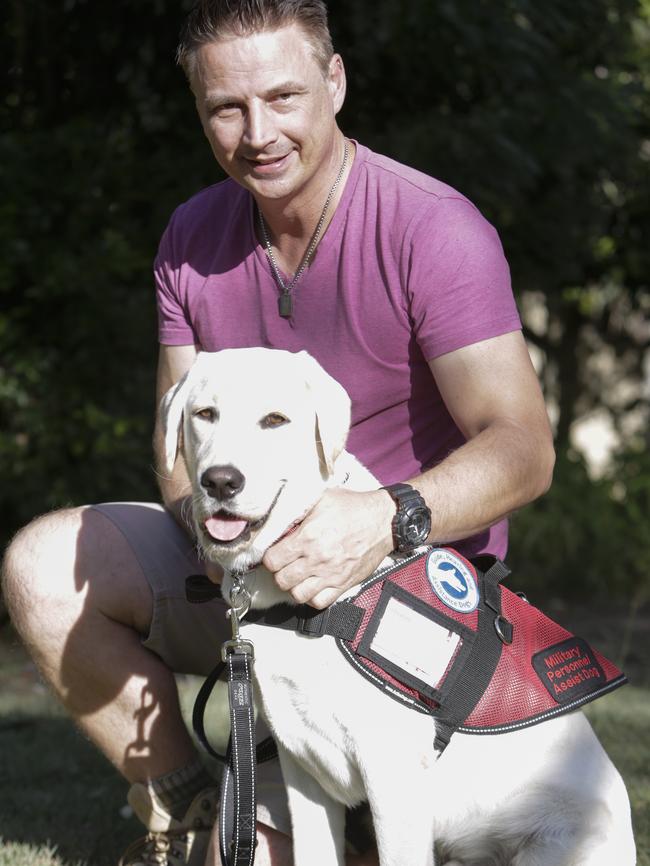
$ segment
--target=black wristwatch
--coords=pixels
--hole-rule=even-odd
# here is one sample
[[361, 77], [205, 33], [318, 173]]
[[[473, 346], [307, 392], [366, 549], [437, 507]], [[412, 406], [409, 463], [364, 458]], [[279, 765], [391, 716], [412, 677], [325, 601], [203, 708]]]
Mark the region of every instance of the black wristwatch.
[[404, 483], [398, 483], [384, 487], [396, 504], [397, 510], [392, 522], [393, 539], [396, 552], [408, 552], [425, 543], [431, 530], [431, 512], [419, 492], [409, 485]]

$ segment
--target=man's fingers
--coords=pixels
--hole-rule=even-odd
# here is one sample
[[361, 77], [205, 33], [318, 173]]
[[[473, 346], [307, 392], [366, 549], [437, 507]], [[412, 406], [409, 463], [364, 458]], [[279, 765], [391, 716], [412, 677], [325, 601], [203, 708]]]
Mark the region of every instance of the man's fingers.
[[322, 593], [323, 581], [319, 578], [314, 576], [305, 579], [295, 586], [290, 592], [293, 599], [297, 604], [308, 604], [317, 607], [321, 606], [314, 604], [313, 598]]
[[304, 541], [301, 541], [299, 533], [300, 529], [295, 532], [272, 545], [265, 553], [262, 561], [265, 567], [270, 571], [275, 574], [284, 569], [292, 563], [299, 561], [303, 554]]
[[324, 579], [316, 576], [312, 576], [303, 580], [293, 587], [290, 593], [294, 601], [298, 604], [307, 604], [318, 609], [323, 609], [334, 603], [344, 591], [345, 587], [334, 587], [327, 585]]
[[308, 579], [315, 577], [315, 575], [311, 574], [306, 566], [306, 562], [303, 558], [291, 563], [274, 573], [274, 578], [279, 588], [285, 591], [292, 591], [298, 585]]
[[343, 592], [345, 588], [339, 588], [327, 587], [324, 589], [319, 591], [305, 602], [318, 609], [324, 609], [335, 603]]

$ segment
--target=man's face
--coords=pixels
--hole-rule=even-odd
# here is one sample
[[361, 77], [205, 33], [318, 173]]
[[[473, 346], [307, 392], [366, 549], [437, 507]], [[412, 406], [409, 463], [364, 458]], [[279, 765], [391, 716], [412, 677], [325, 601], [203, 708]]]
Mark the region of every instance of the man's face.
[[342, 104], [345, 93], [345, 75], [340, 57], [334, 56], [325, 75], [315, 58], [309, 41], [300, 25], [293, 24], [273, 31], [264, 31], [241, 37], [228, 37], [198, 48], [192, 84], [202, 125], [217, 160], [225, 172], [254, 194], [258, 200], [275, 200], [297, 195], [307, 190], [321, 168], [329, 168], [337, 129], [335, 117]]

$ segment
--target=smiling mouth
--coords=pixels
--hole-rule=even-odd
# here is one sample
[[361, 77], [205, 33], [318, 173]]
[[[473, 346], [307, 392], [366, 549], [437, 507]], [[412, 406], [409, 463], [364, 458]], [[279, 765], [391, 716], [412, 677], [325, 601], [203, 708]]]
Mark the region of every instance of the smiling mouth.
[[246, 161], [254, 172], [269, 173], [282, 166], [290, 155], [291, 151], [285, 154], [263, 159], [250, 158], [246, 157]]
[[235, 514], [224, 509], [219, 509], [202, 521], [202, 528], [205, 535], [209, 537], [212, 543], [224, 547], [233, 546], [250, 538], [252, 532], [258, 530], [265, 524], [272, 512], [284, 487], [286, 482], [283, 482], [275, 496], [266, 514], [258, 519], [250, 520], [244, 516]]
[[232, 545], [249, 538], [252, 530], [259, 528], [268, 518], [268, 514], [256, 521], [251, 521], [221, 509], [203, 521], [203, 529], [212, 541], [222, 546]]

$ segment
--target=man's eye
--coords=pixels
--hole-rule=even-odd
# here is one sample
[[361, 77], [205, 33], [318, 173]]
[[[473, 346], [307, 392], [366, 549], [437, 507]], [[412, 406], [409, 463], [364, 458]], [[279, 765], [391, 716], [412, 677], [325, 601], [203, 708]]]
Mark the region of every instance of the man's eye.
[[218, 415], [217, 410], [211, 407], [207, 407], [197, 410], [193, 413], [194, 417], [199, 417], [209, 421], [215, 421]]
[[292, 102], [296, 94], [292, 92], [287, 92], [285, 93], [278, 93], [273, 96], [273, 101], [278, 105], [284, 105]]
[[290, 419], [281, 413], [277, 412], [272, 412], [261, 419], [260, 424], [263, 428], [275, 428], [290, 423]]
[[234, 103], [227, 103], [214, 107], [210, 112], [210, 114], [221, 118], [226, 118], [235, 115], [239, 110], [239, 106]]

